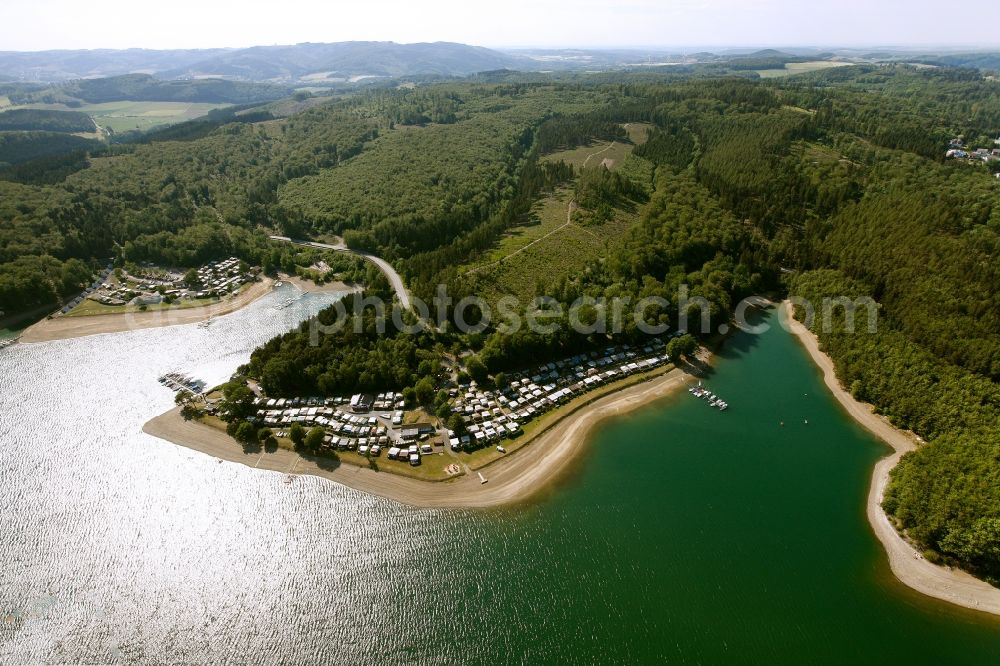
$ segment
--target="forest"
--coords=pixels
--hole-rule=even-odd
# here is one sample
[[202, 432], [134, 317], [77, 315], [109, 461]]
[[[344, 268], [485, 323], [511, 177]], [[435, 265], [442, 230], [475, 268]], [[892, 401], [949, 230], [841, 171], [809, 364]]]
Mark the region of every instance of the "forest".
[[142, 101], [200, 102], [241, 104], [279, 99], [291, 95], [291, 89], [269, 83], [232, 81], [220, 79], [175, 80], [161, 80], [147, 74], [129, 74], [104, 78], [75, 80], [48, 88], [14, 88], [6, 94], [14, 105], [39, 104], [63, 104], [71, 108], [86, 103], [95, 104], [125, 100]]
[[[998, 163], [944, 160], [950, 139], [961, 136], [970, 148], [993, 148], [1000, 131], [1000, 83], [970, 70], [867, 64], [760, 81], [753, 72], [647, 72], [543, 77], [504, 72], [401, 89], [375, 88], [337, 97], [285, 117], [234, 114], [102, 148], [25, 162], [0, 174], [0, 310], [27, 312], [71, 295], [106, 258], [187, 266], [233, 254], [272, 270], [302, 268], [310, 258], [267, 241], [268, 234], [310, 237], [336, 235], [393, 263], [414, 295], [428, 299], [440, 283], [456, 298], [485, 291], [493, 273], [470, 268], [530, 220], [535, 204], [561, 191], [575, 206], [566, 223], [585, 233], [617, 224], [592, 259], [569, 270], [537, 255], [521, 292], [559, 299], [661, 296], [675, 303], [683, 286], [707, 301], [712, 326], [728, 321], [738, 300], [750, 294], [871, 296], [880, 304], [878, 333], [819, 332], [846, 388], [928, 442], [905, 458], [893, 475], [884, 508], [931, 558], [962, 566], [992, 581], [1000, 580], [1000, 395], [1000, 261], [1000, 187]], [[492, 323], [480, 332], [426, 331], [418, 337], [376, 333], [371, 313], [363, 313], [361, 334], [340, 332], [310, 347], [307, 326], [269, 341], [242, 371], [275, 395], [312, 395], [424, 388], [456, 357], [488, 376], [571, 352], [644, 336], [632, 323], [616, 333], [573, 334], [565, 321], [550, 334], [504, 332]], [[622, 143], [629, 156], [619, 164], [582, 166], [544, 157], [599, 141]], [[632, 145], [625, 123], [645, 123], [653, 128], [644, 143]], [[346, 266], [376, 294], [385, 287], [372, 272]], [[677, 328], [677, 313], [652, 309], [647, 320]]]
[[86, 113], [75, 111], [45, 110], [37, 109], [11, 109], [0, 113], [0, 131], [41, 131], [75, 133], [95, 132], [96, 128], [93, 120]]

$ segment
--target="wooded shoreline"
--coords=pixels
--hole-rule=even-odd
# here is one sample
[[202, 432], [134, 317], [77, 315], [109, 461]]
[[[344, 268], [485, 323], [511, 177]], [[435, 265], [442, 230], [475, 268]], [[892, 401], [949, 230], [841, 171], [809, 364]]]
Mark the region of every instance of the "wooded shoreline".
[[878, 461], [873, 471], [866, 509], [868, 520], [887, 554], [892, 572], [903, 584], [926, 595], [960, 606], [993, 614], [1000, 615], [1000, 590], [964, 571], [934, 564], [925, 559], [893, 526], [881, 505], [889, 474], [904, 454], [916, 448], [915, 434], [896, 429], [884, 418], [874, 413], [871, 405], [857, 401], [840, 385], [831, 359], [821, 351], [817, 337], [792, 315], [790, 302], [784, 301], [781, 314], [787, 323], [787, 328], [800, 342], [823, 375], [824, 382], [834, 397], [854, 420], [892, 448], [892, 454]]

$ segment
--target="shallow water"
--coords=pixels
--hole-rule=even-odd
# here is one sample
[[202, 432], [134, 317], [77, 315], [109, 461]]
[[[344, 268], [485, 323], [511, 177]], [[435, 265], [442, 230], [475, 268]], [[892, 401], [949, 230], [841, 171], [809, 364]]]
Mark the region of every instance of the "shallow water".
[[7, 663], [71, 662], [172, 663], [589, 663], [602, 662], [735, 663], [995, 663], [1000, 652], [1000, 622], [917, 596], [894, 581], [863, 515], [870, 466], [886, 450], [841, 413], [792, 337], [777, 328], [760, 337], [736, 336], [726, 348], [708, 384], [733, 405], [722, 414], [685, 393], [604, 427], [568, 477], [531, 504], [490, 511], [433, 511], [407, 508], [310, 476], [285, 484], [283, 475], [225, 463], [142, 434], [142, 423], [172, 406], [173, 396], [155, 378], [175, 369], [216, 384], [247, 360], [252, 348], [332, 301], [329, 295], [304, 295], [289, 308], [275, 308], [297, 292], [287, 287], [203, 329], [192, 325], [13, 347], [0, 352], [0, 488], [5, 510], [0, 516], [0, 661]]

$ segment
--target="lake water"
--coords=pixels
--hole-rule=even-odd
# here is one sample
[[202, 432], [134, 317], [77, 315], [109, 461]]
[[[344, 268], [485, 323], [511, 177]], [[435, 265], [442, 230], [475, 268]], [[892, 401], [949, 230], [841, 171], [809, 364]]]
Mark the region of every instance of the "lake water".
[[894, 581], [863, 514], [871, 465], [886, 450], [840, 412], [796, 341], [778, 327], [761, 336], [737, 335], [727, 345], [708, 384], [732, 405], [724, 414], [685, 393], [605, 426], [567, 478], [529, 504], [488, 511], [417, 510], [374, 498], [322, 479], [302, 477], [287, 485], [283, 476], [209, 458], [140, 433], [142, 423], [172, 406], [173, 396], [156, 377], [174, 369], [217, 383], [248, 359], [252, 348], [330, 302], [330, 295], [297, 296], [286, 287], [205, 328], [192, 325], [13, 347], [0, 352], [0, 537], [0, 663], [78, 662], [159, 663], [650, 663], [909, 663], [986, 664], [1000, 661], [1000, 621], [923, 598]]

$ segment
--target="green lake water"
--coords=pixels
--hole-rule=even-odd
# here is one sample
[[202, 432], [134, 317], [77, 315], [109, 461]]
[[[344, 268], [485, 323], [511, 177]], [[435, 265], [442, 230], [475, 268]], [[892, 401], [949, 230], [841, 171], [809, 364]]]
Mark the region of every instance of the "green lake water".
[[888, 450], [849, 419], [823, 387], [818, 372], [793, 337], [777, 326], [759, 337], [740, 333], [727, 341], [705, 383], [732, 405], [723, 414], [685, 392], [604, 425], [562, 480], [527, 504], [486, 511], [423, 510], [406, 507], [313, 476], [294, 479], [217, 460], [145, 435], [141, 424], [173, 406], [173, 394], [156, 381], [162, 373], [178, 370], [217, 384], [249, 359], [250, 350], [321, 308], [332, 299], [280, 290], [207, 327], [181, 326], [0, 349], [0, 535], [0, 663], [534, 664], [1000, 664], [1000, 620], [925, 598], [896, 582], [863, 514], [872, 464]]
[[[538, 592], [551, 591], [550, 601], [520, 611], [519, 626], [541, 626], [539, 640], [556, 662], [562, 656], [597, 662], [612, 660], [689, 663], [813, 663], [1000, 664], [1000, 620], [925, 598], [896, 582], [864, 515], [871, 465], [889, 450], [848, 417], [824, 387], [819, 372], [790, 333], [776, 326], [762, 336], [738, 335], [727, 342], [706, 385], [732, 405], [722, 414], [686, 392], [604, 427], [569, 479], [536, 506], [529, 522], [534, 533], [521, 557], [538, 557], [551, 563], [535, 580], [516, 584]], [[543, 628], [557, 616], [551, 640]]]

